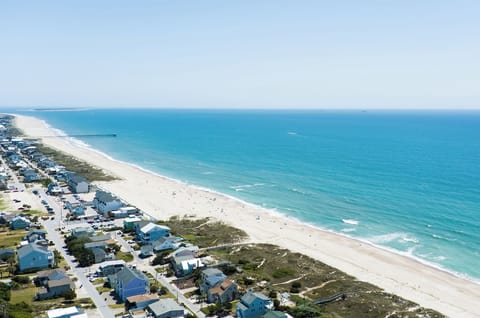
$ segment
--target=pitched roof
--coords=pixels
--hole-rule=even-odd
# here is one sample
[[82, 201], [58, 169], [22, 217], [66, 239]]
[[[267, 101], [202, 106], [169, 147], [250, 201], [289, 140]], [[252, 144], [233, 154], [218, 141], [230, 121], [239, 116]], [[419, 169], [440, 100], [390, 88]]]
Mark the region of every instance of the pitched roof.
[[153, 230], [154, 229], [165, 230], [170, 231], [170, 228], [166, 226], [156, 224], [152, 222], [149, 222], [148, 224], [142, 227], [141, 226], [141, 231], [145, 233], [147, 233]]
[[126, 264], [124, 260], [113, 260], [111, 261], [107, 261], [100, 263], [100, 268], [104, 268], [110, 266], [120, 265], [124, 265]]
[[137, 279], [148, 281], [148, 278], [141, 272], [135, 269], [130, 268], [128, 267], [124, 267], [123, 269], [119, 271], [116, 275], [116, 280], [121, 280], [123, 283], [125, 285], [131, 282], [132, 280]]
[[96, 199], [103, 202], [108, 202], [116, 200], [120, 200], [119, 199], [109, 192], [108, 192], [101, 190], [97, 190], [95, 196]]
[[38, 235], [46, 235], [47, 233], [46, 231], [37, 229], [33, 229], [35, 230], [31, 230], [27, 233], [26, 237], [27, 235], [27, 237], [35, 234]]
[[68, 285], [70, 285], [71, 287], [72, 281], [69, 277], [58, 280], [49, 280], [48, 282], [48, 286], [49, 288], [61, 286]]
[[226, 291], [233, 285], [235, 284], [234, 282], [228, 279], [210, 289], [210, 293], [213, 294], [217, 294], [221, 295]]
[[67, 277], [66, 272], [64, 269], [53, 269], [49, 270], [46, 270], [37, 272], [37, 277], [40, 278], [46, 278], [51, 279], [57, 276], [60, 277]]
[[48, 253], [52, 253], [45, 247], [43, 247], [34, 243], [30, 243], [21, 247], [17, 250], [18, 257], [21, 258], [22, 258], [31, 253], [35, 251], [36, 252], [44, 253], [44, 254]]
[[111, 239], [111, 235], [109, 234], [105, 234], [107, 235], [99, 235], [90, 237], [90, 240], [93, 242], [100, 242], [107, 241]]
[[88, 249], [91, 248], [102, 248], [106, 246], [108, 244], [104, 241], [100, 241], [98, 242], [92, 242], [86, 243], [84, 244], [84, 248]]
[[154, 294], [140, 294], [142, 295], [138, 295], [127, 297], [127, 301], [131, 303], [137, 302], [136, 303], [150, 300], [159, 299], [158, 295]]
[[268, 297], [261, 293], [254, 293], [250, 291], [249, 291], [241, 298], [241, 302], [248, 306], [254, 302], [258, 298], [264, 301], [270, 301], [270, 299]]
[[82, 182], [87, 182], [88, 184], [88, 180], [81, 176], [75, 173], [73, 173], [69, 175], [69, 180], [77, 184], [81, 183]]
[[223, 275], [223, 272], [216, 268], [208, 268], [204, 270], [203, 269], [202, 274], [208, 277], [209, 276], [217, 276]]
[[171, 311], [175, 311], [184, 310], [184, 308], [180, 306], [177, 302], [170, 298], [165, 298], [167, 299], [161, 299], [158, 301], [152, 304], [148, 305], [148, 307], [156, 317], [166, 313]]

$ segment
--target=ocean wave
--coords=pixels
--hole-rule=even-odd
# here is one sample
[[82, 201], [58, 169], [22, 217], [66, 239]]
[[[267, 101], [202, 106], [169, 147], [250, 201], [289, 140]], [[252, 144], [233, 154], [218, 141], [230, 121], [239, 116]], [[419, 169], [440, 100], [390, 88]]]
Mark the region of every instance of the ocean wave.
[[345, 228], [340, 230], [343, 231], [341, 232], [347, 233], [356, 231], [356, 228]]
[[436, 239], [448, 241], [452, 242], [456, 241], [456, 239], [448, 238], [440, 235], [434, 234], [431, 235], [431, 236]]
[[392, 242], [396, 241], [401, 243], [404, 242], [409, 242], [417, 244], [420, 242], [415, 238], [410, 237], [407, 233], [401, 232], [394, 232], [387, 234], [379, 235], [368, 238], [366, 239], [369, 241], [376, 244], [383, 244]]
[[309, 193], [296, 188], [288, 188], [288, 190], [292, 192], [297, 193], [304, 195], [309, 195]]
[[229, 188], [234, 190], [238, 192], [239, 191], [244, 191], [246, 189], [254, 187], [264, 186], [266, 184], [262, 183], [256, 183], [252, 184], [247, 184], [243, 185], [231, 186]]
[[203, 175], [210, 175], [215, 173], [211, 171], [210, 171], [205, 171], [200, 173]]
[[354, 225], [358, 225], [359, 223], [359, 221], [352, 219], [342, 219], [342, 222], [347, 224]]

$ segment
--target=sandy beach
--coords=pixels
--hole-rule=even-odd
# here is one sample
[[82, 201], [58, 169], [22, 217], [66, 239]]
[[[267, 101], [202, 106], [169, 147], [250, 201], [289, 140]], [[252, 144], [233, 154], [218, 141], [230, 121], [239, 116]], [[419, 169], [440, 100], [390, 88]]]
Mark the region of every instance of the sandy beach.
[[[66, 138], [47, 137], [42, 139], [43, 143], [101, 168], [122, 180], [97, 183], [102, 187], [116, 194], [123, 199], [158, 219], [166, 219], [175, 215], [192, 215], [217, 219], [243, 230], [249, 235], [251, 242], [272, 243], [291, 250], [305, 254], [356, 277], [360, 280], [372, 283], [390, 292], [415, 302], [422, 306], [434, 309], [450, 317], [480, 317], [480, 285], [471, 282], [413, 260], [356, 240], [315, 228], [291, 219], [280, 217], [260, 208], [226, 196], [195, 187], [145, 171], [129, 164], [113, 160], [95, 151], [75, 145]], [[52, 136], [56, 133], [42, 121], [31, 117], [16, 116], [16, 125], [29, 136]]]

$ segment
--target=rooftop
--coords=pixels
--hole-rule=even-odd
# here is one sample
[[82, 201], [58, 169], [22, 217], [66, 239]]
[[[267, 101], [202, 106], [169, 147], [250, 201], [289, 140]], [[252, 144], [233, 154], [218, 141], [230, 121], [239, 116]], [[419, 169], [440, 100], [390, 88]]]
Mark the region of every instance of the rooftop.
[[158, 301], [154, 303], [149, 305], [148, 307], [156, 317], [166, 313], [171, 311], [175, 311], [184, 310], [184, 308], [180, 306], [177, 302], [170, 298], [165, 298], [167, 299], [161, 299]]

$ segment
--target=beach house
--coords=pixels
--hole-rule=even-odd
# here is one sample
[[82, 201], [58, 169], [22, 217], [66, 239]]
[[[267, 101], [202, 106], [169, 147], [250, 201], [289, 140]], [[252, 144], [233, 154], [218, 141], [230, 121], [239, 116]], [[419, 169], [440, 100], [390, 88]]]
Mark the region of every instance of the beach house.
[[123, 224], [124, 228], [126, 231], [130, 231], [135, 229], [135, 224], [142, 221], [142, 219], [136, 216], [129, 216], [123, 220]]
[[20, 272], [30, 271], [31, 270], [42, 269], [54, 266], [54, 255], [52, 251], [48, 250], [48, 248], [35, 243], [30, 243], [30, 244], [20, 247], [17, 251], [19, 268]]
[[147, 224], [140, 228], [137, 234], [137, 236], [139, 240], [142, 244], [150, 244], [155, 241], [160, 239], [161, 237], [165, 237], [169, 235], [170, 231], [169, 227], [163, 225], [159, 225], [152, 222], [150, 222]]
[[222, 282], [226, 279], [226, 275], [221, 271], [215, 268], [207, 268], [201, 272], [201, 282], [199, 288], [201, 294], [205, 293], [210, 289]]
[[89, 192], [89, 182], [83, 177], [75, 173], [69, 173], [67, 176], [67, 183], [70, 189], [73, 193], [85, 193]]
[[149, 305], [159, 300], [159, 296], [156, 294], [144, 294], [140, 295], [137, 295], [128, 297], [126, 301], [125, 306], [128, 310], [135, 310], [144, 309]]
[[117, 210], [123, 206], [123, 203], [116, 197], [110, 193], [102, 190], [97, 190], [94, 197], [93, 204], [96, 210], [97, 209], [101, 214], [106, 214], [111, 211], [116, 210]]
[[10, 248], [4, 248], [0, 249], [0, 260], [1, 262], [5, 262], [10, 259], [14, 259], [15, 255], [15, 250]]
[[196, 247], [181, 248], [173, 253], [171, 260], [172, 266], [177, 276], [185, 276], [193, 272], [195, 269], [205, 267], [200, 258], [196, 258], [196, 254], [195, 249], [198, 250], [198, 247], [194, 246]]
[[147, 276], [141, 272], [135, 269], [127, 267], [125, 267], [114, 275], [110, 276], [109, 278], [111, 286], [114, 288], [116, 296], [124, 303], [128, 297], [138, 295], [145, 294], [150, 292], [150, 285], [149, 280]]
[[209, 303], [223, 304], [228, 302], [232, 302], [233, 300], [237, 299], [239, 295], [238, 291], [238, 287], [236, 283], [231, 280], [227, 279], [222, 282], [211, 288], [207, 292], [207, 299]]
[[35, 229], [28, 232], [26, 236], [25, 235], [24, 240], [28, 241], [29, 243], [33, 243], [40, 240], [46, 240], [46, 231], [42, 230]]
[[36, 299], [41, 300], [52, 298], [59, 297], [65, 294], [65, 293], [74, 289], [74, 284], [72, 280], [67, 276], [65, 270], [61, 269], [54, 269], [38, 272], [37, 276], [34, 280], [36, 285], [40, 287], [36, 295]]
[[12, 219], [10, 223], [10, 227], [12, 230], [27, 229], [30, 227], [31, 221], [26, 218], [22, 216], [18, 215]]
[[65, 196], [64, 199], [64, 208], [68, 210], [71, 215], [81, 215], [85, 214], [85, 204], [79, 201], [74, 198], [69, 196]]
[[65, 308], [60, 308], [49, 310], [47, 312], [47, 318], [87, 318], [87, 316], [83, 311], [83, 310], [78, 308], [74, 306]]
[[108, 276], [113, 275], [117, 273], [124, 268], [126, 264], [124, 260], [115, 260], [111, 261], [106, 261], [101, 263], [98, 270], [98, 273], [103, 276]]
[[152, 242], [153, 251], [155, 252], [159, 252], [172, 249], [173, 250], [179, 248], [182, 239], [178, 237], [170, 236], [166, 237], [161, 237], [161, 238], [157, 240]]
[[258, 318], [265, 314], [273, 308], [273, 303], [268, 297], [261, 293], [256, 293], [249, 291], [242, 296], [241, 300], [237, 303], [236, 308], [236, 318]]
[[184, 317], [185, 313], [185, 309], [172, 299], [170, 297], [165, 299], [161, 299], [147, 306], [147, 311], [155, 318], [180, 318]]
[[75, 237], [90, 237], [94, 235], [95, 233], [95, 232], [92, 227], [88, 226], [79, 226], [70, 230], [72, 236]]

